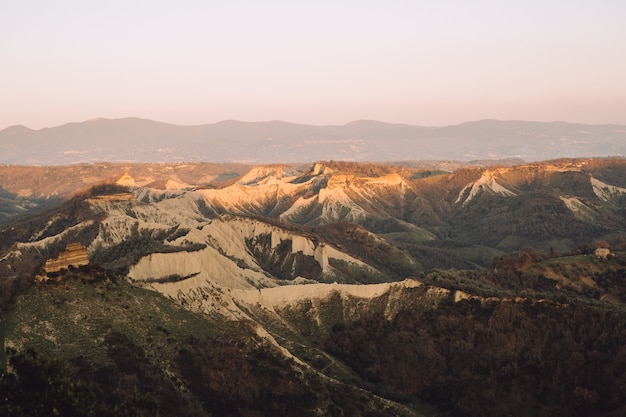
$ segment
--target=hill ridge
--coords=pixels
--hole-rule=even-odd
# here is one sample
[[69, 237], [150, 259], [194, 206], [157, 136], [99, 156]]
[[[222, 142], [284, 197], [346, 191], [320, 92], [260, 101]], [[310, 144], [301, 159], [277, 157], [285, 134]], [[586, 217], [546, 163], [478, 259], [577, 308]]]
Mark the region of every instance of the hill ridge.
[[460, 160], [520, 158], [526, 160], [544, 160], [562, 157], [609, 156], [626, 155], [626, 126], [614, 125], [590, 125], [559, 122], [540, 122], [484, 120], [441, 127], [428, 127], [371, 120], [359, 120], [340, 125], [310, 125], [279, 121], [248, 122], [232, 120], [196, 125], [180, 125], [133, 117], [116, 119], [101, 118], [35, 130], [11, 127], [0, 131], [0, 164], [54, 165], [90, 162], [117, 161], [160, 162], [190, 162], [205, 161], [216, 162], [283, 163], [310, 162], [321, 160], [378, 161], [440, 159]]

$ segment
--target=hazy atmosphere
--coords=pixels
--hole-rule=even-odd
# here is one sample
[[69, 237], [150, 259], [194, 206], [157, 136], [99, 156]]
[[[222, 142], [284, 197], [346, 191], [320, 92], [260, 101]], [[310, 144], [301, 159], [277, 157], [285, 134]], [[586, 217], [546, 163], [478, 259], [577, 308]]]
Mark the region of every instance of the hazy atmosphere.
[[286, 1], [0, 0], [0, 416], [27, 417], [393, 416], [398, 417], [618, 417], [626, 412], [626, 0], [488, 0]]
[[613, 123], [626, 124], [626, 2], [618, 0], [582, 1], [415, 1], [267, 2], [165, 1], [8, 1], [0, 3], [0, 129], [19, 124], [35, 129], [95, 118], [141, 117], [177, 124], [213, 123], [227, 118], [248, 121], [279, 120], [312, 124], [340, 124], [359, 119], [373, 119], [396, 123], [438, 126], [488, 118], [545, 121], [557, 120], [596, 124]]

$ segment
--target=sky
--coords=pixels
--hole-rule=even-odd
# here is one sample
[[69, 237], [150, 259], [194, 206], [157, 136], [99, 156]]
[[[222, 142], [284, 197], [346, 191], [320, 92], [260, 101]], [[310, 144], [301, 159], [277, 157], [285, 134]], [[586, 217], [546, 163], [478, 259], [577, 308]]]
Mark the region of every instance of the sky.
[[179, 124], [205, 124], [230, 119], [249, 121], [280, 120], [318, 125], [341, 124], [362, 119], [430, 126], [442, 126], [483, 119], [558, 121], [598, 124], [626, 122], [626, 0], [476, 0], [292, 1], [90, 0], [1, 0], [0, 5], [0, 129], [18, 124], [37, 129], [96, 118], [138, 117]]

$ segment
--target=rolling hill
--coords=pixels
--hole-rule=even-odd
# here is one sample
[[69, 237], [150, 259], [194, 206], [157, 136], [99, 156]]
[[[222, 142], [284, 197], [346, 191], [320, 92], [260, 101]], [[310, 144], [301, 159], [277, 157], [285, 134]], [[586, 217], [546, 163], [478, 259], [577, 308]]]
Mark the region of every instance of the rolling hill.
[[312, 162], [322, 160], [367, 161], [444, 160], [470, 160], [518, 158], [533, 161], [563, 157], [624, 156], [626, 152], [626, 127], [617, 125], [586, 125], [561, 122], [542, 123], [537, 122], [485, 120], [444, 127], [427, 127], [363, 120], [341, 125], [319, 126], [294, 124], [280, 121], [258, 122], [224, 121], [218, 123], [192, 126], [182, 126], [135, 118], [120, 119], [97, 119], [37, 130], [33, 130], [23, 126], [13, 126], [0, 131], [0, 164], [52, 165], [97, 162], [194, 162], [245, 163], [252, 164]]

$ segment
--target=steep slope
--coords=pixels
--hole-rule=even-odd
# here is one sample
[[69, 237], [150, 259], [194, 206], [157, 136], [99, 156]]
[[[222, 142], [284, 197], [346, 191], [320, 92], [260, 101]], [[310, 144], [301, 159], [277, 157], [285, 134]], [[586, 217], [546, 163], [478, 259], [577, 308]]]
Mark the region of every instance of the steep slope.
[[[117, 178], [121, 188], [130, 186], [131, 190], [111, 195], [94, 196], [85, 202], [98, 221], [83, 225], [101, 228], [97, 238], [90, 245], [90, 253], [106, 266], [114, 260], [121, 267], [133, 266], [142, 255], [151, 253], [150, 245], [158, 245], [160, 251], [199, 252], [195, 256], [205, 256], [207, 251], [220, 251], [248, 266], [270, 259], [260, 270], [292, 280], [301, 272], [306, 279], [326, 280], [315, 267], [332, 276], [342, 258], [333, 254], [347, 248], [354, 258], [375, 265], [373, 275], [395, 279], [407, 277], [411, 272], [435, 267], [489, 265], [492, 261], [480, 254], [514, 250], [529, 246], [544, 250], [555, 247], [559, 250], [570, 250], [578, 244], [618, 235], [626, 227], [626, 217], [621, 207], [626, 195], [626, 163], [619, 159], [603, 160], [564, 160], [501, 168], [474, 168], [428, 176], [414, 176], [407, 170], [395, 172], [388, 166], [366, 175], [339, 165], [334, 170], [321, 163], [302, 173], [288, 166], [256, 167], [231, 184], [209, 189], [202, 186], [207, 178], [202, 168], [164, 167], [158, 178], [156, 166], [134, 177], [127, 172]], [[226, 215], [262, 217], [293, 235], [318, 234], [304, 246], [315, 248], [311, 253], [290, 249], [285, 238], [269, 240], [259, 237], [271, 231], [252, 233], [246, 227], [229, 231], [229, 236], [238, 236], [239, 244], [234, 254], [214, 243], [224, 238], [217, 225], [226, 222]], [[52, 222], [47, 226], [29, 226], [25, 244], [35, 247], [40, 237], [50, 237], [70, 226], [77, 227], [79, 223], [59, 212], [43, 222]], [[383, 249], [405, 264], [404, 272], [384, 265], [389, 260], [383, 254]], [[134, 255], [121, 260], [115, 253], [120, 244], [123, 253], [132, 245], [147, 246], [134, 249]], [[3, 233], [9, 243], [17, 239], [17, 232], [6, 228]], [[254, 262], [237, 254], [243, 251], [256, 253]], [[317, 252], [329, 253], [329, 266]], [[343, 280], [353, 280], [343, 267]], [[368, 234], [347, 223], [364, 227]], [[23, 223], [17, 230], [27, 233]], [[188, 172], [203, 175], [195, 179]], [[267, 256], [274, 252], [282, 254], [277, 257]], [[332, 243], [323, 249], [320, 243]]]
[[3, 398], [0, 404], [1, 415], [77, 415], [132, 416], [140, 415], [191, 416], [228, 415], [232, 416], [285, 415], [317, 416], [326, 415], [366, 415], [423, 416], [408, 407], [384, 399], [354, 385], [340, 382], [317, 371], [302, 361], [288, 357], [256, 323], [249, 321], [228, 322], [218, 317], [196, 314], [154, 292], [143, 290], [103, 270], [82, 268], [63, 275], [60, 281], [37, 284], [19, 297], [2, 323], [2, 342], [7, 348], [13, 371], [0, 376]]
[[[178, 243], [167, 242], [162, 250], [180, 251], [187, 239], [187, 249], [211, 244], [200, 236], [204, 224], [223, 215], [258, 217], [298, 234], [315, 233], [351, 251], [352, 256], [371, 264], [384, 276], [402, 279], [416, 271], [445, 267], [467, 268], [491, 265], [494, 257], [529, 245], [548, 252], [551, 247], [566, 252], [581, 243], [616, 238], [626, 226], [626, 216], [621, 208], [626, 196], [626, 164], [623, 159], [587, 160], [562, 160], [506, 167], [466, 168], [449, 173], [443, 172], [430, 173], [417, 169], [400, 168], [390, 165], [319, 163], [304, 171], [288, 166], [258, 166], [231, 181], [218, 183], [202, 165], [142, 166], [119, 172], [118, 184], [131, 188], [135, 201], [93, 202], [94, 212], [104, 216], [102, 232], [91, 251], [106, 259], [98, 259], [105, 264], [115, 257], [115, 247], [131, 235], [135, 244], [146, 243], [154, 234], [168, 236], [178, 229]], [[260, 268], [271, 274], [294, 278], [289, 269], [307, 270], [308, 258], [301, 258], [286, 247], [273, 244], [268, 248], [281, 251], [282, 256]], [[257, 248], [257, 258], [268, 258], [269, 251]], [[14, 181], [9, 188], [19, 192], [25, 191]], [[138, 259], [117, 262], [126, 267], [134, 264]], [[349, 268], [343, 267], [344, 280], [350, 280]], [[72, 175], [83, 173], [83, 168], [75, 167]], [[240, 239], [264, 240], [242, 234]], [[41, 186], [35, 195], [39, 197], [45, 188]], [[371, 234], [361, 233], [356, 224]], [[306, 278], [316, 275], [308, 270]], [[33, 231], [29, 239], [42, 231]], [[106, 215], [112, 209], [116, 216]], [[369, 282], [381, 280], [372, 276]], [[396, 261], [389, 262], [392, 253]]]
[[[466, 185], [455, 201], [460, 207], [450, 220], [450, 229], [454, 238], [467, 242], [481, 243], [511, 251], [524, 246], [533, 246], [546, 250], [551, 246], [562, 246], [566, 239], [570, 248], [577, 242], [596, 239], [615, 233], [619, 234], [626, 226], [624, 214], [619, 208], [624, 199], [623, 179], [613, 184], [604, 183], [594, 176], [602, 174], [595, 166], [602, 163], [585, 160], [575, 160], [529, 165], [485, 171], [478, 180]], [[616, 174], [625, 170], [622, 160], [609, 161], [605, 164], [612, 165]]]
[[[126, 269], [132, 279], [150, 284], [171, 295], [179, 291], [195, 291], [204, 286], [234, 289], [252, 289], [276, 286], [298, 281], [329, 282], [380, 282], [405, 278], [374, 259], [363, 260], [313, 233], [269, 223], [255, 218], [224, 215], [206, 218], [207, 205], [198, 199], [203, 191], [159, 190], [136, 187], [132, 193], [125, 186], [109, 185], [75, 198], [57, 209], [41, 215], [41, 219], [24, 225], [3, 230], [4, 244], [2, 256], [7, 276], [23, 275], [24, 279], [38, 272], [46, 260], [56, 257], [69, 244], [77, 242], [86, 247], [92, 263], [111, 269]], [[409, 256], [404, 255], [407, 266], [414, 263]], [[382, 241], [377, 244], [383, 248], [386, 242]], [[129, 182], [126, 175], [121, 182]], [[21, 271], [16, 275], [10, 271]]]
[[370, 216], [387, 217], [392, 213], [399, 211], [406, 194], [411, 188], [405, 179], [395, 173], [374, 177], [336, 172], [323, 164], [316, 164], [306, 173], [292, 176], [276, 175], [275, 171], [257, 168], [244, 176], [234, 184], [220, 189], [199, 190], [198, 194], [206, 200], [207, 208], [216, 214], [229, 213], [270, 216], [292, 223], [304, 225], [314, 225], [340, 221], [361, 222]]
[[[207, 212], [216, 215], [224, 213], [270, 216], [289, 223], [314, 226], [343, 222], [357, 223], [417, 255], [418, 260], [429, 267], [442, 266], [468, 267], [473, 263], [487, 266], [489, 261], [473, 255], [483, 247], [508, 251], [530, 245], [545, 250], [555, 246], [562, 250], [571, 249], [579, 242], [601, 239], [624, 228], [626, 219], [620, 208], [626, 184], [622, 174], [626, 166], [622, 159], [603, 160], [562, 160], [500, 168], [474, 168], [428, 176], [384, 172], [367, 175], [348, 170], [333, 170], [320, 163], [300, 176], [258, 176], [223, 188], [199, 191], [207, 206]], [[441, 251], [444, 247], [460, 249]], [[609, 175], [605, 182], [600, 177]]]

